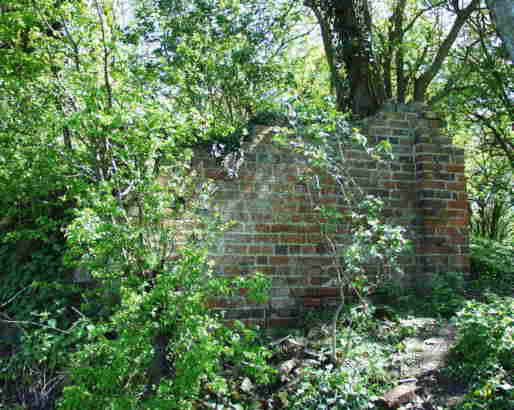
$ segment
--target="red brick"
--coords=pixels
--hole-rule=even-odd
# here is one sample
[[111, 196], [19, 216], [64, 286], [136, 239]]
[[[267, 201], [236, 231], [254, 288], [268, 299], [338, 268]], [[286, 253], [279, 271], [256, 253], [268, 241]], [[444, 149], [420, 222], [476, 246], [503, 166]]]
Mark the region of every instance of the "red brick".
[[269, 255], [273, 254], [273, 248], [270, 246], [249, 246], [248, 249], [248, 254], [254, 255], [258, 255], [262, 254]]
[[247, 193], [242, 193], [241, 195], [244, 200], [250, 200], [257, 199], [258, 197], [257, 193], [249, 192], [245, 192]]
[[223, 170], [217, 169], [208, 169], [205, 174], [207, 178], [214, 179], [223, 179], [227, 176], [225, 172]]
[[446, 183], [446, 188], [451, 191], [455, 192], [460, 191], [464, 191], [466, 188], [466, 184], [462, 182], [459, 182], [455, 183]]
[[418, 252], [421, 254], [448, 254], [452, 253], [452, 249], [445, 247], [421, 247]]
[[285, 202], [278, 205], [276, 205], [272, 206], [272, 212], [276, 214], [285, 213], [294, 213], [298, 212], [299, 206], [292, 204], [287, 205]]
[[[339, 297], [338, 288], [324, 288], [323, 284], [336, 274], [337, 268], [331, 265], [336, 260], [329, 256], [321, 256], [316, 253], [316, 246], [328, 239], [320, 232], [323, 219], [312, 207], [321, 203], [335, 204], [341, 197], [335, 181], [321, 170], [314, 170], [319, 176], [322, 188], [314, 190], [313, 204], [307, 193], [312, 188], [306, 185], [301, 174], [310, 175], [313, 170], [306, 170], [304, 166], [296, 167], [294, 162], [282, 153], [281, 158], [282, 163], [275, 162], [272, 166], [255, 168], [243, 166], [239, 177], [225, 183], [219, 182], [221, 196], [225, 195], [224, 200], [219, 202], [219, 206], [233, 209], [232, 218], [243, 225], [244, 236], [233, 230], [226, 233], [226, 252], [229, 256], [240, 255], [233, 259], [222, 260], [228, 264], [219, 264], [219, 271], [233, 274], [260, 271], [274, 279], [278, 289], [277, 298], [290, 304], [291, 299], [279, 297], [281, 288], [295, 289], [296, 301], [309, 307], [319, 306]], [[412, 234], [417, 230], [426, 239], [424, 247], [418, 247], [418, 255], [435, 264], [466, 268], [469, 264], [467, 241], [468, 210], [463, 164], [444, 162], [436, 165], [433, 156], [445, 154], [437, 144], [422, 143], [411, 147], [417, 151], [401, 154], [409, 160], [378, 171], [369, 171], [373, 165], [361, 149], [349, 152], [354, 158], [345, 164], [358, 176], [369, 175], [363, 182], [365, 192], [380, 191], [389, 197], [383, 214], [397, 219]], [[337, 233], [331, 234], [339, 243], [351, 243], [351, 231], [348, 224], [341, 223], [337, 228]], [[401, 263], [408, 273], [417, 267], [414, 251], [402, 258]], [[434, 191], [434, 199], [418, 201], [416, 195], [422, 189]], [[227, 179], [223, 170], [210, 165], [207, 172], [222, 179]], [[261, 208], [263, 200], [270, 205], [263, 209], [251, 206], [257, 190]], [[288, 246], [289, 256], [281, 250], [278, 255], [273, 256], [274, 245]], [[380, 129], [394, 117], [384, 112], [380, 118], [383, 124], [376, 124]], [[453, 192], [452, 199], [439, 199], [435, 197], [438, 193]], [[408, 137], [398, 139], [399, 144], [413, 144], [412, 139]], [[273, 148], [270, 141], [269, 146], [260, 146], [273, 154], [279, 151]], [[413, 126], [415, 119], [413, 113], [405, 115]], [[218, 305], [229, 307], [232, 302], [220, 301]], [[365, 267], [370, 272], [376, 271], [375, 265]], [[277, 177], [278, 182], [268, 181], [269, 176]], [[244, 259], [245, 251], [250, 256], [254, 259]], [[413, 170], [416, 164], [420, 165], [418, 173]], [[247, 213], [248, 206], [256, 211]], [[268, 189], [260, 189], [265, 182]], [[258, 180], [253, 183], [254, 174]], [[447, 245], [441, 245], [443, 239]]]
[[457, 265], [469, 265], [470, 263], [470, 257], [467, 255], [455, 255], [454, 258], [454, 263]]
[[325, 237], [322, 235], [310, 234], [305, 236], [306, 238], [306, 243], [313, 244], [317, 244], [325, 241]]
[[295, 211], [299, 213], [304, 213], [311, 212], [312, 210], [312, 208], [310, 206], [306, 205], [298, 205]]
[[450, 237], [450, 243], [453, 244], [465, 244], [468, 242], [466, 237], [462, 235], [456, 235]]
[[450, 165], [446, 165], [446, 169], [448, 172], [461, 173], [465, 172], [465, 165], [463, 164], [448, 164]]
[[219, 306], [221, 303], [221, 299], [213, 297], [209, 297], [205, 302], [205, 306], [210, 309], [211, 308], [222, 307], [224, 306]]
[[328, 277], [316, 276], [311, 278], [311, 284], [317, 286], [322, 285], [331, 279]]
[[320, 179], [320, 183], [323, 185], [334, 185], [336, 184], [333, 178], [329, 177], [324, 177]]
[[285, 265], [289, 264], [290, 260], [291, 259], [287, 256], [273, 256], [269, 258], [271, 266], [272, 265]]
[[295, 234], [283, 234], [279, 236], [282, 243], [287, 244], [305, 243], [306, 242], [305, 235]]
[[242, 270], [240, 266], [224, 266], [223, 269], [224, 275], [229, 276], [237, 276], [242, 274]]
[[337, 203], [337, 198], [335, 197], [322, 197], [318, 199], [318, 203], [324, 205], [329, 204], [333, 204]]
[[292, 215], [291, 217], [291, 221], [295, 223], [298, 223], [303, 221], [303, 220], [302, 216], [296, 215]]
[[276, 273], [276, 267], [272, 266], [264, 266], [260, 267], [258, 266], [253, 270], [256, 272], [258, 272], [264, 275], [269, 275], [269, 276], [277, 274]]
[[308, 297], [302, 299], [303, 305], [305, 307], [317, 307], [321, 306], [321, 299], [319, 298], [314, 298]]
[[432, 144], [421, 143], [423, 144], [417, 144], [416, 149], [417, 154], [428, 153], [439, 152], [440, 148], [436, 145]]
[[302, 232], [305, 233], [320, 233], [321, 231], [321, 225], [317, 224], [315, 225], [305, 225], [301, 227]]
[[416, 189], [445, 189], [446, 187], [446, 183], [442, 182], [432, 181], [424, 181], [416, 184]]
[[337, 228], [336, 233], [339, 234], [346, 234], [350, 233], [351, 230], [349, 226], [345, 225], [338, 225]]
[[240, 180], [245, 181], [254, 181], [256, 179], [254, 174], [252, 173], [253, 174], [241, 175], [241, 174], [236, 177]]
[[253, 256], [224, 256], [223, 259], [222, 263], [229, 265], [244, 264], [254, 264], [255, 262], [255, 257]]
[[273, 243], [277, 243], [280, 242], [280, 236], [276, 234], [270, 234], [266, 235], [262, 234], [258, 234], [254, 236], [254, 241], [257, 242], [269, 243], [269, 244]]
[[306, 277], [286, 277], [286, 281], [288, 286], [304, 286], [308, 285], [308, 278]]
[[271, 225], [270, 226], [270, 232], [275, 233], [291, 232], [291, 225], [285, 224], [273, 224]]
[[282, 174], [291, 174], [296, 176], [299, 172], [300, 174], [300, 169], [295, 167], [287, 167], [282, 169], [281, 170]]
[[467, 201], [463, 199], [459, 199], [461, 200], [448, 201], [448, 207], [451, 209], [468, 209], [468, 201]]
[[321, 287], [319, 288], [318, 289], [318, 294], [322, 297], [339, 297], [340, 295], [340, 290], [339, 288], [325, 287]]
[[299, 203], [303, 203], [308, 202], [310, 201], [310, 197], [305, 195], [295, 195], [290, 199], [292, 202]]
[[301, 258], [301, 263], [305, 265], [316, 266], [323, 266], [328, 264], [328, 262], [333, 258], [327, 257], [323, 257], [317, 256], [319, 257], [308, 256], [310, 257], [305, 257]]
[[239, 288], [238, 290], [238, 294], [241, 296], [245, 296], [249, 293], [249, 289], [247, 288]]
[[251, 220], [258, 222], [268, 222], [272, 220], [273, 216], [270, 214], [252, 214], [251, 216]]
[[338, 189], [334, 187], [331, 187], [329, 188], [326, 187], [321, 189], [321, 195], [335, 195], [339, 193]]
[[433, 157], [430, 155], [416, 155], [415, 160], [416, 163], [421, 162], [431, 162], [433, 161]]
[[412, 174], [411, 173], [401, 172], [396, 172], [393, 174], [393, 178], [396, 180], [401, 180], [410, 179], [412, 178]]
[[468, 226], [469, 220], [468, 222], [468, 218], [459, 218], [457, 219], [452, 219], [448, 221], [448, 225], [450, 226], [454, 226], [461, 227]]
[[226, 242], [237, 242], [241, 243], [250, 242], [253, 240], [253, 236], [249, 235], [238, 234], [228, 232], [230, 233], [225, 234], [224, 238]]
[[255, 231], [261, 233], [266, 233], [271, 232], [271, 225], [267, 224], [256, 224], [255, 227]]

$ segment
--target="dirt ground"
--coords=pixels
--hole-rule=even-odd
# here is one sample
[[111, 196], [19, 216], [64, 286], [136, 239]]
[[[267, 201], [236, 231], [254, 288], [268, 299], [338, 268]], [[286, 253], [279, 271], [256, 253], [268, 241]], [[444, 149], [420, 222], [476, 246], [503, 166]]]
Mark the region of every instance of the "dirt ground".
[[[450, 349], [456, 340], [456, 328], [449, 323], [437, 324], [435, 320], [418, 318], [416, 323], [422, 330], [419, 336], [410, 338], [404, 341], [405, 349], [392, 359], [395, 366], [393, 372], [397, 375], [399, 383], [397, 387], [386, 394], [390, 400], [390, 408], [409, 410], [447, 409], [459, 403], [465, 393], [465, 386], [455, 382], [444, 375], [444, 369], [446, 365], [446, 358]], [[402, 323], [406, 326], [410, 323]]]

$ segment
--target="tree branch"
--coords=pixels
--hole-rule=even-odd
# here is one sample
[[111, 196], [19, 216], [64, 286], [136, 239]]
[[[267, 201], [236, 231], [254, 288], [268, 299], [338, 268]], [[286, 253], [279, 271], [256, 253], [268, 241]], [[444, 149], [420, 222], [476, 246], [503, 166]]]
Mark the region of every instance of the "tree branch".
[[107, 41], [106, 37], [105, 24], [103, 17], [103, 11], [100, 7], [98, 0], [95, 0], [95, 6], [100, 23], [100, 26], [102, 35], [103, 57], [103, 61], [104, 81], [107, 93], [107, 97], [108, 107], [112, 109], [113, 103], [113, 97], [112, 88], [110, 82], [108, 67], [109, 67], [108, 61], [109, 53], [106, 42]]
[[436, 56], [433, 62], [430, 66], [415, 82], [414, 97], [415, 101], [424, 102], [425, 97], [428, 86], [440, 70], [444, 61], [448, 55], [452, 46], [454, 43], [462, 27], [473, 11], [476, 9], [480, 2], [480, 0], [473, 0], [466, 8], [459, 12], [449, 33], [439, 48]]

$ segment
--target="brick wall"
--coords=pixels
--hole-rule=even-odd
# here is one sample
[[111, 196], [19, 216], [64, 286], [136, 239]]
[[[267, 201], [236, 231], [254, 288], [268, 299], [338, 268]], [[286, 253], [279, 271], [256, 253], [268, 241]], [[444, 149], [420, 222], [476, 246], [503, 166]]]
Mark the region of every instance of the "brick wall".
[[[216, 181], [218, 189], [214, 201], [221, 211], [224, 219], [235, 221], [234, 226], [220, 238], [212, 254], [217, 271], [224, 275], [243, 275], [260, 271], [272, 280], [269, 301], [264, 305], [252, 305], [243, 297], [217, 300], [212, 307], [223, 309], [227, 319], [247, 319], [273, 325], [291, 323], [303, 308], [317, 307], [334, 302], [339, 295], [333, 279], [338, 267], [329, 249], [316, 207], [319, 203], [344, 206], [337, 183], [320, 172], [315, 193], [303, 177], [307, 170], [305, 160], [286, 146], [273, 141], [272, 127], [258, 126], [252, 141], [243, 147], [244, 157], [231, 166], [239, 170], [235, 176], [207, 155], [199, 156], [196, 166], [203, 171], [203, 175]], [[389, 104], [376, 116], [366, 120], [361, 130], [372, 143], [387, 139], [393, 147], [395, 160], [386, 166], [370, 160], [363, 152], [356, 149], [348, 153], [348, 164], [352, 176], [366, 192], [380, 196], [386, 203], [385, 213], [405, 227], [414, 244], [414, 251], [402, 258], [406, 286], [413, 286], [423, 292], [431, 275], [449, 271], [469, 271], [468, 228], [468, 207], [465, 186], [463, 150], [453, 146], [444, 131], [444, 120], [425, 106]], [[343, 242], [347, 239], [345, 226], [336, 226], [331, 234], [336, 241]]]

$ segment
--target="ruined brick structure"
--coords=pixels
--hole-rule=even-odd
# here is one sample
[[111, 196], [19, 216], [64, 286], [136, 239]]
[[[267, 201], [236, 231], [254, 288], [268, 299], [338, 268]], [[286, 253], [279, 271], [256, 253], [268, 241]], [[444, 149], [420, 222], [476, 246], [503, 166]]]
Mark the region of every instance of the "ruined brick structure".
[[[305, 307], [318, 307], [337, 299], [338, 291], [333, 282], [334, 257], [325, 249], [318, 216], [314, 209], [318, 202], [337, 205], [340, 201], [340, 195], [334, 180], [320, 174], [319, 191], [322, 195], [314, 201], [300, 175], [304, 162], [288, 148], [274, 141], [271, 127], [259, 126], [252, 140], [243, 147], [245, 154], [236, 176], [227, 175], [227, 171], [207, 156], [200, 157], [200, 164], [205, 176], [215, 180], [218, 188], [215, 200], [225, 218], [236, 221], [235, 226], [224, 234], [213, 254], [216, 270], [223, 275], [243, 275], [253, 272], [260, 272], [270, 277], [273, 283], [268, 303], [264, 305], [252, 305], [244, 297], [232, 299], [219, 299], [213, 307], [223, 309], [227, 319], [248, 319], [272, 325], [290, 322]], [[444, 122], [439, 115], [426, 107], [390, 104], [374, 117], [367, 119], [361, 131], [372, 141], [386, 139], [391, 143], [396, 159], [388, 168], [382, 168], [358, 151], [350, 153], [351, 174], [367, 192], [378, 195], [386, 201], [386, 211], [408, 230], [414, 245], [414, 251], [402, 258], [406, 286], [412, 285], [422, 290], [430, 276], [449, 271], [469, 271], [468, 227], [468, 205], [465, 187], [463, 150], [452, 145], [449, 137], [445, 136]], [[344, 226], [333, 235], [345, 235]]]

